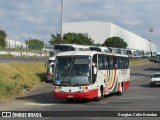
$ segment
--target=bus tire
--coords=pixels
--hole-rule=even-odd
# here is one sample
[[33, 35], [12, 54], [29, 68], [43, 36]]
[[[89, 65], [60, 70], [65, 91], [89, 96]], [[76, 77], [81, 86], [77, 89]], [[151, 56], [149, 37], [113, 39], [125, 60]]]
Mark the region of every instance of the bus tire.
[[153, 87], [154, 87], [153, 83], [150, 83], [150, 86]]
[[99, 100], [103, 99], [104, 96], [103, 91], [103, 87], [101, 85], [101, 88], [99, 90], [100, 95], [94, 99], [97, 101], [101, 101]]
[[117, 95], [122, 95], [123, 93], [123, 83], [121, 83], [120, 89], [117, 93]]

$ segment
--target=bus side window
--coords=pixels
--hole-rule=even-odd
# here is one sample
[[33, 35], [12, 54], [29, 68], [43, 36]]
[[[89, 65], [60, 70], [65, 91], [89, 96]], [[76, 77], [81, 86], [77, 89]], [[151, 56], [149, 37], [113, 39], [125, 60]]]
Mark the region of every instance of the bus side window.
[[127, 67], [127, 59], [125, 58], [123, 58], [124, 66], [125, 70]]
[[123, 69], [124, 67], [124, 65], [123, 58], [120, 58], [120, 68]]
[[104, 65], [105, 69], [108, 69], [109, 67], [109, 63], [108, 56], [105, 55], [104, 58]]
[[70, 47], [70, 51], [74, 51], [74, 48], [72, 47]]
[[115, 61], [116, 67], [115, 65], [116, 69], [120, 68], [119, 59], [119, 57], [115, 57]]
[[103, 57], [104, 56], [100, 55], [98, 57], [98, 65], [100, 70], [105, 68], [104, 67]]
[[111, 69], [114, 68], [113, 57], [111, 56], [109, 56], [109, 64]]

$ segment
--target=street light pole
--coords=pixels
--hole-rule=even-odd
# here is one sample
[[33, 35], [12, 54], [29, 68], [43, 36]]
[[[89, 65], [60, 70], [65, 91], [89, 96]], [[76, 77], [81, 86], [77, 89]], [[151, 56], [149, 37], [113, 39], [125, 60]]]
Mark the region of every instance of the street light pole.
[[152, 32], [154, 31], [151, 27], [149, 30], [151, 34], [150, 35], [150, 48], [151, 58], [152, 56], [152, 50], [151, 46], [152, 38]]

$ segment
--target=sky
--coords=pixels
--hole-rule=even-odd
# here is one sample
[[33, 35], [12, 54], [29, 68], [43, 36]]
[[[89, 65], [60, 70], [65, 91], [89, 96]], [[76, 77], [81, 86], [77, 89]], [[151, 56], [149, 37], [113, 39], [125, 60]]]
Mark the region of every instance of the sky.
[[[64, 23], [69, 22], [92, 21], [112, 22], [113, 23], [144, 38], [150, 40], [152, 35], [152, 41], [159, 46], [160, 46], [160, 0], [64, 0], [64, 6], [63, 21]], [[0, 29], [4, 30], [7, 34], [7, 39], [17, 40], [20, 41], [24, 41], [30, 39], [36, 39], [43, 40], [46, 44], [50, 41], [52, 32], [53, 34], [60, 33], [61, 17], [61, 12], [62, 0], [0, 0]], [[150, 32], [149, 29], [153, 29], [153, 32]]]

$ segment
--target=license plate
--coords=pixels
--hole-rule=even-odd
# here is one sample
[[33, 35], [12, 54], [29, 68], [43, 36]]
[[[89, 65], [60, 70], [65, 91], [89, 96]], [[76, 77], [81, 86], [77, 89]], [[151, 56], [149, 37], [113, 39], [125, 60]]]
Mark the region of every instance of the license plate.
[[66, 97], [68, 98], [73, 98], [75, 96], [70, 95], [68, 96]]

